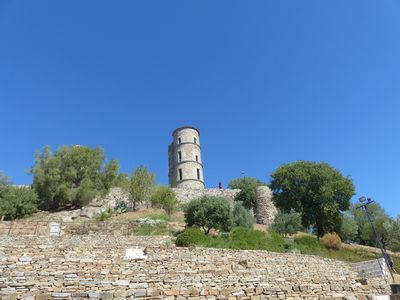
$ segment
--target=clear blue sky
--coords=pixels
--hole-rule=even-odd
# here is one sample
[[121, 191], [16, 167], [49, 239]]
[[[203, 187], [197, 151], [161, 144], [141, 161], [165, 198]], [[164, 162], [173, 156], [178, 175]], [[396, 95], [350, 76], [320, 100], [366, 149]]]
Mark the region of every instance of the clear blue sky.
[[174, 128], [184, 125], [197, 126], [201, 132], [206, 186], [215, 187], [220, 179], [225, 186], [230, 179], [244, 175], [268, 181], [271, 173], [281, 164], [298, 160], [326, 161], [354, 180], [358, 197], [364, 195], [374, 198], [393, 216], [400, 214], [400, 2], [396, 0], [376, 1], [361, 0], [320, 1], [83, 1], [0, 1], [0, 168], [18, 184], [30, 183], [33, 178], [26, 172], [33, 164], [35, 151], [47, 144], [56, 149], [61, 145], [79, 144], [104, 147], [108, 158], [118, 159], [123, 173], [143, 164], [156, 173], [158, 183], [167, 184], [167, 149]]

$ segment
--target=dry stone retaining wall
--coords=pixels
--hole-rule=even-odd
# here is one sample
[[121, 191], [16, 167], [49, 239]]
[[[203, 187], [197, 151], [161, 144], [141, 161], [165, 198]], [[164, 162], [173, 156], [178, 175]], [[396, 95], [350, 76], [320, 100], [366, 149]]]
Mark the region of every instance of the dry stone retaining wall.
[[[100, 299], [178, 299], [182, 300], [213, 299], [316, 299], [335, 298], [350, 299], [363, 298], [367, 295], [389, 294], [388, 288], [384, 281], [378, 278], [369, 279], [362, 284], [357, 281], [357, 275], [347, 263], [310, 256], [290, 254], [271, 253], [264, 251], [242, 251], [223, 249], [189, 248], [177, 248], [170, 246], [170, 237], [137, 237], [97, 235], [67, 235], [62, 237], [6, 236], [0, 237], [0, 299], [81, 299], [85, 298]], [[140, 247], [146, 248], [147, 260], [125, 260], [126, 248]]]

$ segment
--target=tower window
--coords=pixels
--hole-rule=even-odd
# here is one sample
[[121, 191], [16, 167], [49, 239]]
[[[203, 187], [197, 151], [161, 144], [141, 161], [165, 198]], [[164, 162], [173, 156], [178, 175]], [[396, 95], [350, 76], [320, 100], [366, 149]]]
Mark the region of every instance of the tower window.
[[197, 168], [197, 179], [200, 180], [200, 170], [201, 169]]
[[182, 180], [183, 178], [182, 173], [182, 169], [179, 169], [179, 180]]
[[195, 156], [196, 162], [198, 162], [198, 155]]
[[181, 138], [179, 136], [178, 140], [178, 144], [181, 144]]
[[196, 145], [197, 141], [197, 138], [195, 136], [194, 138], [194, 142]]
[[181, 162], [182, 160], [182, 154], [180, 150], [178, 153], [178, 161]]

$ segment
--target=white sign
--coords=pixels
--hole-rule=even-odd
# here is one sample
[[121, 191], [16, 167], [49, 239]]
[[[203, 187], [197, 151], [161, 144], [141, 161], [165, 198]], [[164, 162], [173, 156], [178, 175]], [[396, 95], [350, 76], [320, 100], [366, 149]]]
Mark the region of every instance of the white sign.
[[147, 259], [147, 254], [146, 256], [143, 249], [133, 248], [127, 248], [126, 251], [125, 259], [138, 259], [136, 260], [143, 259]]
[[58, 223], [52, 222], [50, 223], [49, 224], [49, 234], [52, 235], [60, 235], [60, 224]]

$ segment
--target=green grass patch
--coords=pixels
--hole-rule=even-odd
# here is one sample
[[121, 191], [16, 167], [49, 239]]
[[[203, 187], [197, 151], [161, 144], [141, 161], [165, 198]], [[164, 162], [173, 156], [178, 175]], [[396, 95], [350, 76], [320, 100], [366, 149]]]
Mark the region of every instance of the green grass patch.
[[141, 236], [162, 235], [170, 235], [172, 234], [168, 225], [168, 223], [162, 222], [164, 223], [148, 224], [132, 223], [129, 228], [129, 234], [132, 235]]
[[278, 234], [261, 231], [248, 228], [236, 227], [229, 233], [222, 233], [217, 236], [211, 236], [205, 235], [199, 228], [190, 228], [178, 236], [176, 240], [176, 246], [200, 246], [214, 248], [225, 248], [247, 250], [266, 250], [276, 252], [284, 252], [284, 247], [285, 241]]
[[[357, 262], [375, 259], [382, 257], [382, 255], [366, 251], [360, 248], [342, 248], [338, 250], [332, 250], [325, 247], [320, 240], [313, 236], [309, 235], [305, 235], [291, 239], [284, 240], [279, 234], [272, 232], [267, 232], [246, 228], [238, 227], [233, 229], [230, 233], [221, 233], [217, 236], [213, 236], [205, 235], [203, 231], [198, 228], [189, 228], [177, 236], [176, 243], [177, 246], [199, 246], [213, 248], [223, 248], [243, 250], [267, 250], [273, 252], [292, 252], [323, 257], [350, 262]], [[395, 266], [400, 266], [400, 256], [392, 256]]]
[[362, 261], [375, 259], [381, 257], [381, 255], [365, 251], [365, 250], [355, 248], [351, 249], [342, 248], [338, 250], [331, 250], [326, 248], [322, 243], [322, 242], [315, 237], [311, 236], [302, 236], [294, 239], [294, 247], [300, 250], [302, 254], [314, 255], [329, 258], [345, 261], [352, 262], [358, 262]]

